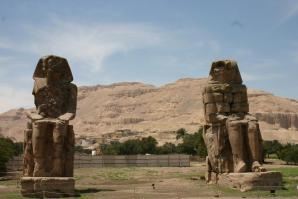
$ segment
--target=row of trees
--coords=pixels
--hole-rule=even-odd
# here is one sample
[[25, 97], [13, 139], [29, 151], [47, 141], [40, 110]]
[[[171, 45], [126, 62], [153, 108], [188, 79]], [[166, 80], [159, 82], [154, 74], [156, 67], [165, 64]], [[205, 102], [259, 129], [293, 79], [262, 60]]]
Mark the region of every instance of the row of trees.
[[270, 157], [270, 155], [276, 155], [278, 159], [280, 159], [286, 162], [286, 164], [298, 164], [298, 144], [289, 144], [283, 145], [276, 140], [272, 141], [265, 141], [263, 142], [264, 148], [264, 154], [268, 157]]
[[[115, 141], [109, 144], [101, 145], [101, 150], [104, 155], [124, 155], [147, 154], [182, 154], [197, 155], [204, 158], [207, 154], [207, 150], [203, 140], [202, 129], [200, 129], [196, 132], [192, 134], [188, 133], [185, 129], [181, 128], [176, 133], [176, 139], [181, 141], [177, 145], [168, 142], [161, 146], [158, 146], [158, 142], [155, 138], [151, 136], [140, 139], [136, 139], [128, 140], [122, 143]], [[268, 157], [268, 158], [273, 155], [289, 164], [298, 164], [298, 144], [289, 144], [283, 145], [276, 140], [272, 141], [263, 141], [264, 151], [264, 155]], [[15, 143], [9, 138], [4, 138], [0, 137], [0, 174], [6, 170], [5, 165], [6, 163], [11, 157], [19, 155], [23, 153], [23, 143], [19, 142]], [[74, 149], [79, 152], [87, 153], [91, 153], [91, 151], [78, 146]]]
[[23, 153], [23, 143], [19, 142], [14, 143], [11, 139], [7, 138], [4, 138], [0, 137], [0, 175], [7, 170], [5, 165], [7, 162], [11, 157], [19, 155]]
[[171, 154], [175, 153], [182, 154], [198, 155], [203, 157], [207, 155], [207, 151], [203, 140], [202, 133], [202, 129], [199, 129], [196, 133], [192, 134], [187, 133], [185, 129], [179, 129], [176, 133], [176, 139], [181, 141], [181, 143], [177, 145], [168, 142], [161, 146], [158, 146], [157, 140], [151, 136], [140, 139], [136, 139], [128, 140], [122, 143], [117, 141], [109, 143], [111, 144], [102, 145], [101, 148], [102, 153], [106, 155], [123, 155], [146, 154]]

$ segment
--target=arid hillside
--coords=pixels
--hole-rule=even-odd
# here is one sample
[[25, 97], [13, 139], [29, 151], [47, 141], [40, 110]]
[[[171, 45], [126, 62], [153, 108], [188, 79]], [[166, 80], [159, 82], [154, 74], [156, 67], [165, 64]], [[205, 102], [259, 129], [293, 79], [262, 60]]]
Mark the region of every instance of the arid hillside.
[[[200, 126], [204, 122], [201, 95], [202, 89], [206, 83], [206, 79], [191, 79], [187, 78], [159, 87], [138, 83], [117, 83], [105, 86], [101, 85], [88, 87], [79, 87], [77, 118], [73, 121], [75, 132], [77, 137], [83, 136], [106, 140], [117, 139], [123, 140], [131, 138], [140, 137], [151, 135], [157, 138], [161, 144], [170, 141], [175, 142], [175, 131], [180, 128], [184, 128], [191, 132], [195, 132]], [[248, 93], [251, 113], [255, 115], [260, 119], [262, 135], [265, 140], [277, 139], [283, 142], [294, 142], [298, 143], [298, 101], [279, 97], [263, 91], [249, 89]], [[21, 141], [23, 137], [23, 130], [26, 125], [26, 118], [24, 115], [24, 109], [18, 109], [9, 111], [0, 115], [0, 133], [5, 136], [13, 137]]]

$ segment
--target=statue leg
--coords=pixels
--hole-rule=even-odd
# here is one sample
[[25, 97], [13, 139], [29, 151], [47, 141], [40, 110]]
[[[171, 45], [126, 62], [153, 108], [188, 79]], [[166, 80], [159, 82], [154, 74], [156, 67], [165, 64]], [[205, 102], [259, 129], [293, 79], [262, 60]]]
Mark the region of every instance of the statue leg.
[[67, 130], [66, 141], [64, 146], [65, 152], [65, 157], [64, 172], [64, 176], [67, 177], [73, 177], [74, 163], [74, 148], [75, 142], [73, 126], [72, 125], [68, 125]]
[[243, 125], [245, 125], [241, 122], [236, 120], [227, 120], [226, 124], [228, 132], [229, 141], [231, 146], [233, 156], [234, 168], [234, 172], [237, 173], [246, 172], [247, 170], [247, 166], [245, 162], [245, 147], [243, 131]]
[[25, 131], [24, 132], [24, 140], [23, 149], [24, 153], [23, 166], [23, 176], [33, 176], [34, 167], [34, 163], [32, 147], [32, 123], [31, 121], [27, 123], [27, 127]]
[[257, 121], [248, 121], [248, 145], [249, 151], [252, 167], [252, 171], [261, 171], [265, 170], [261, 167], [261, 163], [263, 158], [263, 153], [262, 140], [260, 132], [259, 125]]
[[48, 124], [45, 122], [35, 122], [33, 123], [32, 142], [32, 147], [34, 159], [34, 167], [33, 176], [36, 177], [44, 177], [48, 176], [47, 172], [46, 171], [46, 161], [45, 157], [46, 151], [47, 150], [45, 147], [47, 136]]
[[63, 177], [64, 175], [64, 162], [65, 164], [64, 145], [65, 141], [67, 132], [67, 124], [56, 123], [53, 132], [53, 166], [51, 174], [51, 176], [58, 177]]

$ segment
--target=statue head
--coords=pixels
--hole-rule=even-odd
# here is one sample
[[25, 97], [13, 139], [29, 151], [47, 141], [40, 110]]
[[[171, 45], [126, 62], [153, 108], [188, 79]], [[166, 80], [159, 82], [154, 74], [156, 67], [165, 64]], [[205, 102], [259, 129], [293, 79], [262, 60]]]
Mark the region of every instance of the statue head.
[[233, 84], [233, 83], [237, 84], [241, 84], [242, 82], [242, 80], [237, 63], [236, 61], [230, 60], [219, 60], [221, 61], [216, 61], [212, 63], [211, 69], [209, 75], [209, 81], [216, 83], [224, 83]]
[[37, 78], [46, 78], [49, 85], [59, 83], [67, 83], [72, 82], [73, 78], [69, 65], [66, 59], [64, 58], [52, 55], [42, 57], [39, 61], [36, 67], [33, 77], [34, 81]]

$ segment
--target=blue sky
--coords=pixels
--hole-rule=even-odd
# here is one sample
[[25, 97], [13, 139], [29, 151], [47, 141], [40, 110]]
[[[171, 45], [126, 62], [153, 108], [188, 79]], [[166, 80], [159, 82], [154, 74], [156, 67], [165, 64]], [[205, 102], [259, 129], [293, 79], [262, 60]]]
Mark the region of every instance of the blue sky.
[[72, 68], [76, 84], [81, 85], [107, 84], [125, 81], [138, 81], [153, 84], [159, 86], [186, 77], [206, 77], [209, 72], [211, 62], [220, 59], [233, 59], [237, 61], [246, 85], [251, 88], [262, 89], [284, 97], [298, 99], [298, 0], [252, 0], [248, 1], [230, 0], [119, 0], [80, 0], [64, 1], [0, 0], [0, 113], [12, 108], [33, 106], [33, 99], [31, 95], [33, 81], [31, 77], [34, 69], [39, 58], [44, 55], [53, 54], [67, 58]]

